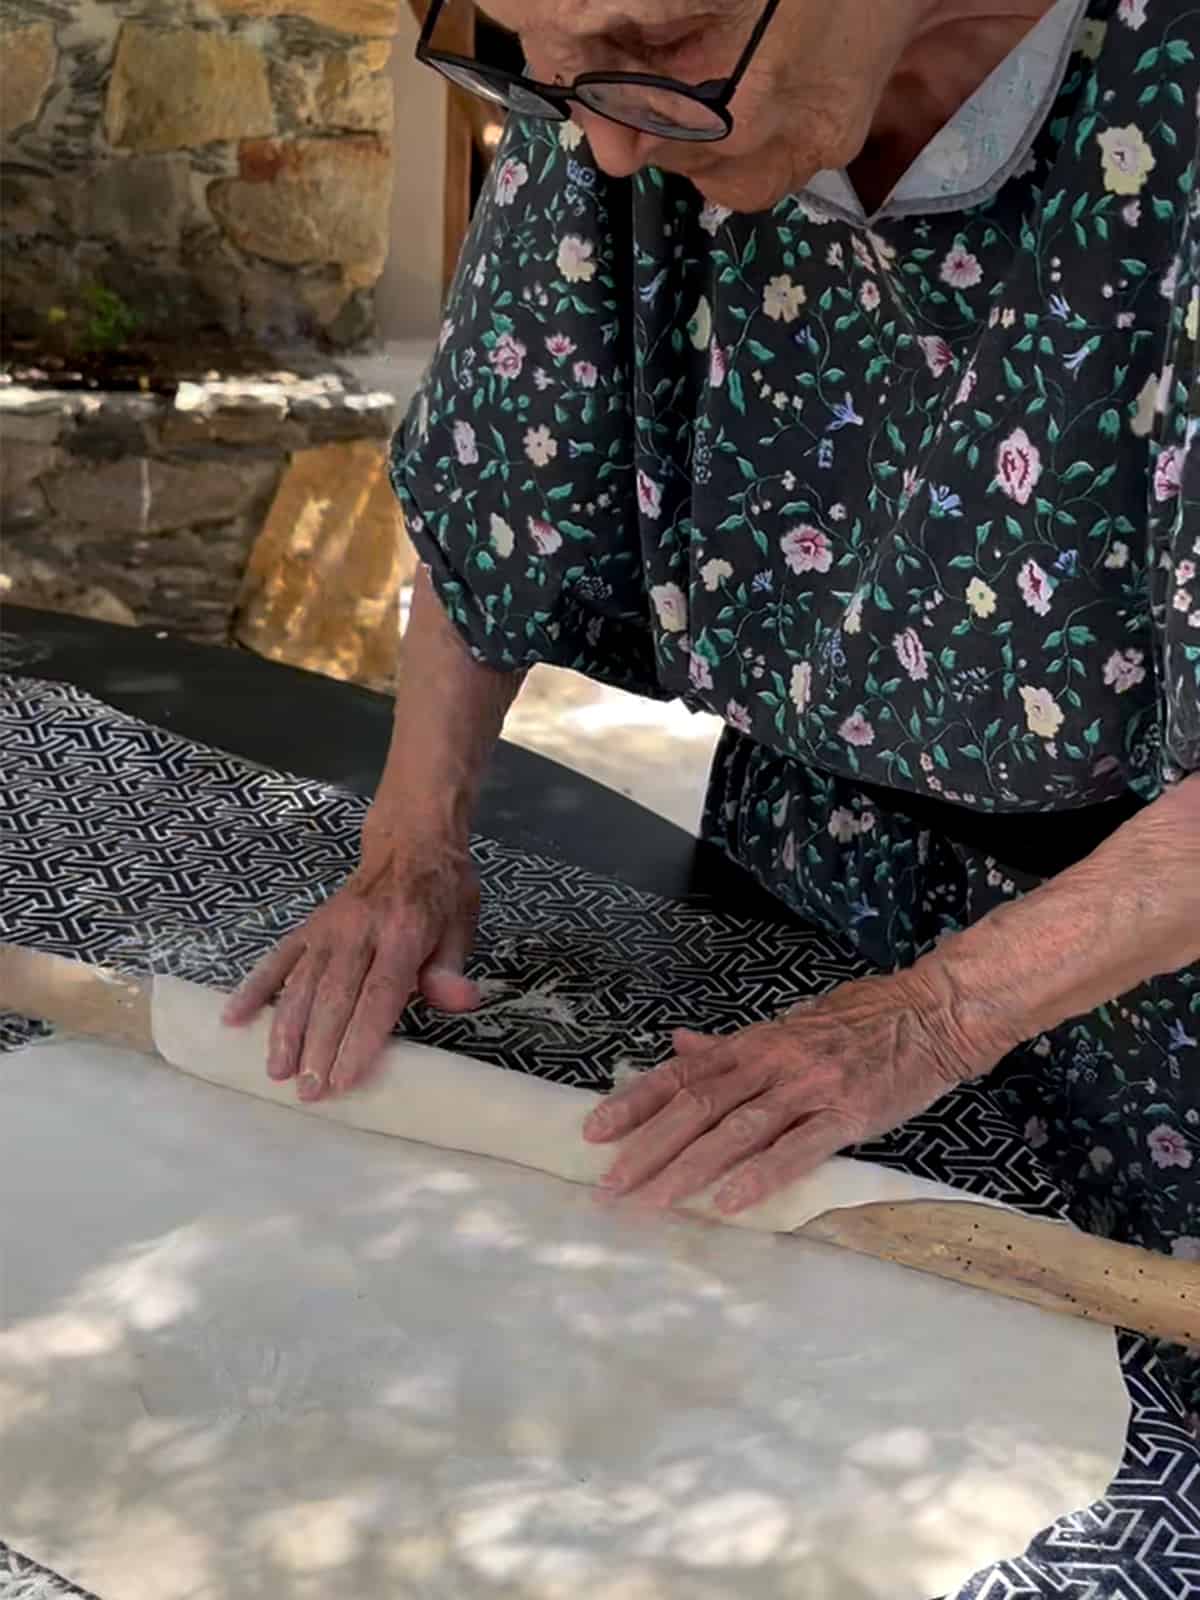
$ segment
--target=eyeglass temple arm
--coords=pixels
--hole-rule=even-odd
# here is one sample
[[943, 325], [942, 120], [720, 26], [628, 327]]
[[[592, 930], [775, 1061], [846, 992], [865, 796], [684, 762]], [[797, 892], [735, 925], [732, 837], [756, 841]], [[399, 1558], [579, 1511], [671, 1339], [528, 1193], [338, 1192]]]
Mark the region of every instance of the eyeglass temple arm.
[[[744, 49], [732, 72], [725, 82], [725, 90], [722, 99], [725, 104], [732, 98], [759, 46], [765, 33], [779, 6], [781, 0], [768, 0]], [[440, 4], [442, 0], [435, 0], [435, 4]]]
[[[418, 50], [426, 48], [431, 44], [433, 33], [439, 16], [444, 8], [446, 0], [429, 0], [428, 6], [423, 8], [420, 0], [411, 0], [412, 8], [416, 13], [417, 19], [422, 24], [417, 46]], [[421, 19], [422, 8], [425, 12], [423, 23]]]

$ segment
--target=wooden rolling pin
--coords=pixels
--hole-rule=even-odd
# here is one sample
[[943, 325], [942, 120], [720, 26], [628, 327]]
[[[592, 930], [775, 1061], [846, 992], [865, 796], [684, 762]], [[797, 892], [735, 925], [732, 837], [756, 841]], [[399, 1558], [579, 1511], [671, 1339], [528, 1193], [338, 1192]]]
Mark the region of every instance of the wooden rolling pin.
[[[870, 1204], [828, 1212], [800, 1229], [800, 1235], [1006, 1296], [1049, 1310], [1132, 1330], [1169, 1341], [1200, 1347], [1200, 1266], [1079, 1232], [1056, 1223], [974, 1203], [912, 1201]], [[149, 980], [128, 979], [93, 966], [0, 943], [0, 1009], [50, 1022], [60, 1029], [154, 1054]]]

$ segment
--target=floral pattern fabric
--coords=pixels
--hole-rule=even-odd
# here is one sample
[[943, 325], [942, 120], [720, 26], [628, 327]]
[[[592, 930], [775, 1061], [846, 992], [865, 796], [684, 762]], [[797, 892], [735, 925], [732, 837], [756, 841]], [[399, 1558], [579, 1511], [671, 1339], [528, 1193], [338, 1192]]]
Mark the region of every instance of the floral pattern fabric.
[[[905, 793], [984, 813], [1033, 814], [1158, 792], [1200, 766], [1200, 431], [1194, 402], [1200, 322], [1200, 15], [1163, 0], [1096, 0], [1029, 160], [985, 205], [855, 226], [796, 196], [757, 216], [731, 216], [657, 170], [617, 183], [599, 174], [575, 125], [510, 125], [456, 277], [437, 355], [395, 449], [393, 480], [445, 606], [480, 660], [504, 669], [546, 661], [719, 713], [729, 726], [714, 771], [705, 831], [799, 913], [849, 934], [881, 966], [904, 962], [1034, 881], [918, 826], [905, 812]], [[1033, 1044], [998, 1071], [997, 1082], [1088, 1226], [1200, 1259], [1200, 979], [1186, 971]]]

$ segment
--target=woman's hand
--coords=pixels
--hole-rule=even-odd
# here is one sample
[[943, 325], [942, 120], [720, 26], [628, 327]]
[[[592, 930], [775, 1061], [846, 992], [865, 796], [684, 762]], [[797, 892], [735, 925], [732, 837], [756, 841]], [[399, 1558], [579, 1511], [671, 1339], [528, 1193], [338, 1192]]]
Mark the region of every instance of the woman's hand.
[[638, 1203], [653, 1208], [673, 1207], [724, 1176], [714, 1201], [729, 1216], [757, 1204], [846, 1147], [883, 1134], [932, 1104], [958, 1083], [985, 1072], [999, 1060], [1008, 1045], [966, 1040], [955, 1021], [952, 993], [941, 993], [935, 969], [922, 965], [898, 974], [853, 981], [768, 1023], [754, 1025], [728, 1037], [714, 1038], [681, 1030], [674, 1037], [675, 1056], [605, 1100], [587, 1119], [583, 1133], [590, 1142], [626, 1141], [601, 1187], [616, 1196], [634, 1195]]
[[276, 1081], [298, 1076], [298, 1097], [307, 1102], [351, 1087], [368, 1073], [409, 1001], [418, 991], [433, 1005], [448, 1011], [472, 1010], [478, 1003], [478, 988], [461, 973], [475, 934], [480, 892], [465, 840], [426, 835], [399, 820], [367, 820], [361, 865], [343, 887], [258, 964], [226, 1006], [225, 1021], [235, 1026], [249, 1021], [280, 991], [272, 1025], [266, 1071]]

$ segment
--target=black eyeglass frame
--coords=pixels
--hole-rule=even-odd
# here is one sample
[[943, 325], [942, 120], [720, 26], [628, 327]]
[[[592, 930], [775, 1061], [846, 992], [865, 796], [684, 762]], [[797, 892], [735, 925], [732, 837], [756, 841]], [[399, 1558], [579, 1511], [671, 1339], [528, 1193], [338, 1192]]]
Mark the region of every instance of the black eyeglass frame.
[[[650, 131], [596, 106], [578, 92], [592, 86], [631, 86], [668, 92], [697, 103], [721, 120], [722, 128], [713, 132], [663, 133], [659, 136], [690, 142], [717, 142], [731, 135], [734, 120], [728, 108], [781, 1], [767, 0], [743, 51], [729, 76], [693, 85], [665, 76], [633, 72], [594, 72], [581, 74], [569, 85], [549, 85], [502, 67], [494, 67], [472, 58], [431, 48], [431, 41], [438, 19], [448, 0], [431, 0], [415, 53], [416, 59], [445, 75], [456, 87], [466, 88], [459, 77], [445, 71], [447, 67], [466, 71], [497, 86], [499, 93], [516, 87], [542, 100], [550, 109], [543, 119], [562, 122], [570, 118], [570, 106], [577, 103], [612, 122], [644, 132]], [[544, 114], [525, 111], [519, 114], [537, 116]]]

